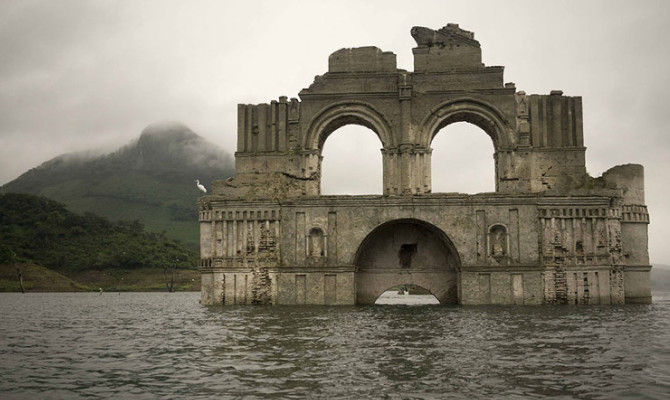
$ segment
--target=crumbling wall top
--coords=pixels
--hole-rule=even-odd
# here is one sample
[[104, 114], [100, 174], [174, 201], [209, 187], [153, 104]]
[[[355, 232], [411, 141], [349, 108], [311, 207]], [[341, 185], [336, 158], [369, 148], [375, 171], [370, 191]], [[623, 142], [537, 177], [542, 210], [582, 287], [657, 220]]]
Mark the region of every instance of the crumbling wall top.
[[622, 190], [624, 204], [634, 204], [638, 205], [645, 204], [644, 195], [644, 169], [642, 165], [636, 164], [626, 164], [613, 167], [603, 173], [602, 177], [609, 186], [613, 186]]
[[503, 67], [485, 67], [481, 61], [481, 48], [473, 33], [459, 28], [457, 24], [448, 24], [437, 30], [415, 26], [411, 32], [419, 47], [414, 48], [414, 72], [397, 69], [396, 55], [373, 46], [340, 49], [329, 56], [329, 72], [317, 76], [309, 87], [300, 91], [300, 100], [283, 96], [266, 104], [238, 106], [238, 143], [236, 157], [236, 176], [233, 181], [221, 185], [221, 193], [262, 197], [276, 191], [278, 197], [309, 196], [320, 194], [321, 152], [327, 136], [344, 125], [357, 124], [369, 128], [379, 136], [382, 145], [384, 193], [390, 195], [431, 194], [430, 169], [432, 139], [439, 130], [452, 123], [467, 122], [478, 126], [492, 138], [495, 154], [496, 191], [502, 193], [550, 193], [560, 195], [568, 193], [616, 196], [622, 191], [628, 205], [644, 203], [642, 167], [620, 167], [607, 172], [602, 179], [588, 179], [586, 171], [581, 97], [563, 96], [562, 91], [554, 90], [548, 95], [528, 95], [503, 79]]
[[329, 57], [329, 73], [340, 72], [396, 72], [396, 55], [391, 52], [385, 52], [378, 48], [373, 46], [350, 48], [344, 48], [332, 53]]
[[416, 26], [411, 29], [411, 34], [419, 46], [413, 49], [414, 57], [414, 72], [421, 73], [435, 73], [466, 69], [471, 70], [481, 70], [484, 66], [481, 61], [481, 48], [479, 42], [474, 39], [474, 33], [459, 28], [458, 24], [448, 24], [440, 29], [436, 30], [424, 27]]
[[461, 29], [458, 24], [450, 23], [438, 30], [434, 30], [429, 28], [416, 26], [411, 29], [411, 34], [419, 47], [446, 47], [456, 45], [463, 45], [475, 47], [480, 47], [479, 42], [474, 39], [474, 34], [473, 32]]

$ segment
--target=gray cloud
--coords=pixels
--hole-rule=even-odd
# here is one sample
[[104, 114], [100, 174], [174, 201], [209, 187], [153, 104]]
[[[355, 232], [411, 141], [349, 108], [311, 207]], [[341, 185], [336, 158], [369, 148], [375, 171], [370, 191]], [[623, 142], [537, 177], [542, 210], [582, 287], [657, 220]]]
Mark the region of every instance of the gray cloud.
[[[667, 72], [670, 4], [664, 1], [589, 1], [535, 2], [422, 1], [409, 4], [405, 1], [272, 2], [168, 1], [4, 1], [0, 2], [0, 183], [5, 183], [37, 164], [61, 153], [122, 145], [138, 135], [147, 124], [163, 120], [179, 120], [208, 139], [233, 151], [236, 140], [236, 103], [266, 102], [281, 95], [294, 96], [317, 75], [327, 71], [327, 56], [338, 48], [371, 45], [397, 53], [399, 68], [412, 69], [410, 26], [417, 25], [439, 27], [452, 21], [473, 32], [481, 43], [486, 65], [504, 65], [506, 78], [528, 93], [545, 93], [560, 88], [568, 95], [583, 95], [587, 169], [596, 176], [613, 165], [638, 161], [646, 166], [647, 201], [652, 213], [650, 236], [652, 260], [670, 263], [670, 250], [662, 238], [670, 236], [670, 207], [666, 205], [670, 175], [670, 136], [666, 131], [670, 121], [666, 97], [670, 84]], [[454, 133], [465, 154], [476, 147], [479, 156], [456, 159], [458, 153], [451, 153], [433, 166], [439, 171], [458, 169], [462, 182], [488, 180], [490, 175], [480, 176], [491, 167], [490, 148], [482, 149], [475, 129], [470, 143], [466, 134]], [[352, 150], [332, 136], [325, 151], [328, 157], [341, 156], [339, 166], [332, 168], [341, 176], [370, 170], [371, 176], [359, 178], [360, 191], [382, 176], [376, 158], [361, 166], [354, 163], [361, 150]], [[345, 179], [335, 179], [331, 191], [344, 190]], [[454, 126], [439, 135], [448, 136]], [[450, 158], [457, 166], [446, 164]]]

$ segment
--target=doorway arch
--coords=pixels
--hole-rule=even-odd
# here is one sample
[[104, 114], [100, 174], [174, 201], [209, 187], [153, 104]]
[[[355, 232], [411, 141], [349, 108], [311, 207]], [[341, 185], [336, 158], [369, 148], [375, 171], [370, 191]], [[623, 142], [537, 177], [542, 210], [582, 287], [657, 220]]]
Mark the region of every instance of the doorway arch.
[[354, 263], [355, 267], [356, 304], [374, 304], [376, 300], [385, 290], [396, 285], [411, 284], [423, 287], [435, 296], [441, 304], [458, 304], [458, 273], [460, 269], [460, 259], [457, 251], [450, 239], [442, 230], [431, 224], [417, 219], [398, 219], [383, 223], [371, 231], [361, 243], [355, 256]]

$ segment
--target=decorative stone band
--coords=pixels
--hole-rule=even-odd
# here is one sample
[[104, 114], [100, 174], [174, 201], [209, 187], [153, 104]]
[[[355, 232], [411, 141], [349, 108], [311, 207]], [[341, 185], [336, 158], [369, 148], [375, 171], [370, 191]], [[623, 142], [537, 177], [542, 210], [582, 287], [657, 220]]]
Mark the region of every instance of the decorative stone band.
[[213, 259], [211, 258], [203, 258], [199, 260], [197, 265], [199, 270], [209, 269], [213, 267]]
[[607, 208], [600, 206], [595, 206], [593, 207], [563, 208], [539, 208], [539, 216], [542, 218], [602, 218], [606, 217], [613, 218], [619, 218], [621, 213], [620, 208]]
[[400, 146], [396, 147], [385, 148], [381, 149], [381, 153], [385, 155], [390, 155], [413, 154], [432, 154], [432, 149], [420, 145], [408, 144], [401, 144]]
[[622, 208], [622, 222], [629, 223], [650, 223], [649, 214], [646, 205], [623, 205]]
[[617, 262], [620, 251], [620, 208], [595, 204], [587, 206], [566, 208], [544, 207], [538, 209], [540, 224], [540, 251], [542, 264], [549, 266], [554, 265], [611, 265]]
[[623, 265], [624, 271], [633, 271], [648, 272], [652, 269], [652, 265]]
[[279, 258], [279, 221], [281, 214], [279, 209], [257, 208], [253, 209], [233, 208], [221, 208], [217, 206], [212, 210], [204, 210], [200, 212], [201, 260], [200, 266], [208, 268], [224, 268], [237, 267], [252, 264], [275, 265]]
[[232, 221], [243, 220], [247, 221], [252, 220], [261, 221], [268, 220], [273, 221], [281, 219], [281, 214], [279, 209], [268, 209], [263, 210], [205, 210], [199, 212], [199, 221], [202, 222], [227, 220]]
[[215, 259], [201, 259], [198, 263], [199, 269], [201, 273], [218, 273], [222, 272], [229, 273], [248, 273], [260, 268], [266, 269], [269, 273], [276, 274], [289, 274], [320, 273], [352, 273], [356, 272], [356, 267], [352, 265], [342, 265], [314, 267], [307, 269], [303, 267], [290, 267], [274, 265], [269, 266], [265, 265], [260, 266], [251, 264], [223, 268], [217, 264], [218, 259], [214, 258]]
[[204, 210], [206, 211], [200, 211], [199, 214], [199, 222], [204, 222], [213, 220], [212, 219], [212, 217], [213, 211], [209, 210]]
[[250, 270], [257, 266], [270, 267], [277, 267], [279, 262], [279, 256], [276, 251], [274, 251], [268, 254], [249, 254], [226, 257], [201, 258], [198, 262], [198, 267], [202, 272], [209, 271], [238, 269], [243, 270]]

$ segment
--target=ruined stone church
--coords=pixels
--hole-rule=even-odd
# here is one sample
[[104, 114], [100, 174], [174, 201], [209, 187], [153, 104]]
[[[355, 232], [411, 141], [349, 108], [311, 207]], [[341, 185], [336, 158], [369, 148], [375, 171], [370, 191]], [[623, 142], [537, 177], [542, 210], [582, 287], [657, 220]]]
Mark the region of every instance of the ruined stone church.
[[[400, 284], [415, 284], [428, 290], [443, 304], [602, 304], [647, 303], [651, 301], [647, 232], [649, 217], [644, 199], [643, 166], [632, 164], [616, 166], [595, 179], [586, 174], [581, 97], [564, 96], [558, 89], [547, 95], [527, 94], [503, 80], [503, 67], [482, 65], [480, 45], [472, 33], [452, 23], [438, 30], [414, 26], [410, 32], [416, 41], [413, 72], [396, 68], [396, 54], [374, 47], [344, 48], [329, 55], [328, 70], [294, 98], [281, 97], [264, 104], [239, 104], [235, 177], [213, 182], [212, 193], [198, 200], [201, 243], [202, 304], [311, 304], [334, 305], [371, 304], [386, 290]], [[495, 150], [495, 192], [474, 194], [431, 192], [431, 142], [439, 129], [461, 120], [476, 125], [489, 135]], [[320, 193], [322, 150], [328, 135], [348, 123], [370, 128], [379, 138], [383, 160], [383, 195], [325, 196]]]

